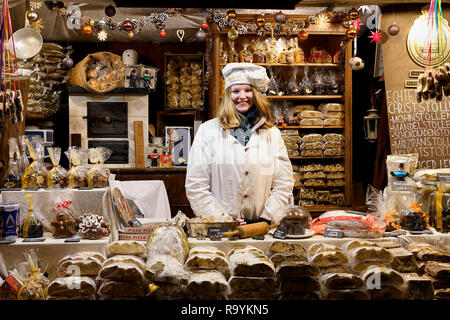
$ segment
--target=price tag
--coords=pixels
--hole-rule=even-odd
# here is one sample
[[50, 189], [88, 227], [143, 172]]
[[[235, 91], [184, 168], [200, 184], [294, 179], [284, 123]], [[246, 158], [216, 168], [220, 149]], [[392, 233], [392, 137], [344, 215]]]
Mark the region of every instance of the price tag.
[[286, 238], [287, 228], [283, 225], [279, 225], [276, 230], [275, 230], [273, 234], [273, 238], [280, 239], [284, 239]]
[[208, 229], [208, 237], [213, 241], [220, 241], [222, 237], [224, 231], [227, 231], [223, 228], [212, 227]]
[[69, 243], [76, 242], [80, 242], [80, 238], [75, 236], [75, 237], [68, 238], [64, 240], [64, 242]]
[[4, 240], [0, 240], [0, 244], [12, 244], [16, 242], [16, 240], [8, 240], [2, 239]]
[[44, 242], [46, 239], [44, 237], [40, 237], [38, 238], [25, 238], [21, 241], [24, 242]]
[[332, 228], [327, 228], [329, 227], [325, 228], [323, 236], [324, 235], [326, 237], [339, 238], [343, 238], [343, 231], [338, 229]]
[[415, 187], [412, 185], [411, 185], [404, 181], [393, 181], [391, 187], [393, 192], [394, 191], [415, 191]]
[[445, 182], [450, 182], [450, 174], [446, 173], [438, 173], [437, 175], [439, 180]]

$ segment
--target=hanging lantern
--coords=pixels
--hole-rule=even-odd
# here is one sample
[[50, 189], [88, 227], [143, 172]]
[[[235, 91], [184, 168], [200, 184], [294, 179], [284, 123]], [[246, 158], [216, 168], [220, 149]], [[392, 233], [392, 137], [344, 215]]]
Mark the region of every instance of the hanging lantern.
[[358, 18], [359, 17], [359, 13], [357, 9], [353, 8], [348, 12], [348, 17], [352, 20], [354, 20]]
[[105, 13], [107, 16], [112, 17], [116, 14], [116, 10], [114, 6], [110, 5], [105, 8]]
[[397, 35], [398, 34], [400, 30], [398, 25], [394, 22], [390, 27], [389, 25], [388, 32], [389, 34], [393, 36]]
[[274, 18], [277, 23], [282, 23], [282, 24], [286, 22], [287, 18], [285, 14], [281, 11], [279, 11], [275, 16]]
[[346, 32], [346, 37], [350, 39], [354, 39], [357, 35], [357, 30], [354, 28], [353, 27], [349, 28]]
[[202, 22], [201, 27], [201, 29], [206, 30], [208, 26], [207, 22]]
[[163, 38], [167, 37], [165, 36], [167, 35], [165, 30], [161, 30], [160, 32], [160, 36]]
[[345, 28], [349, 28], [353, 26], [353, 21], [350, 19], [346, 19], [343, 21], [343, 25]]
[[229, 39], [233, 41], [237, 39], [238, 37], [238, 31], [233, 27], [228, 31], [228, 35], [227, 33]]
[[235, 19], [237, 18], [237, 14], [235, 10], [229, 10], [228, 12], [227, 10], [227, 15], [229, 19]]
[[377, 112], [379, 111], [376, 108], [372, 107], [372, 108], [368, 110], [368, 115], [364, 117], [364, 129], [365, 139], [369, 141], [371, 143], [376, 142], [378, 135], [379, 120], [380, 118]]
[[85, 26], [84, 24], [81, 30], [83, 34], [88, 35], [92, 34], [93, 32], [93, 27], [91, 25], [87, 24]]
[[34, 22], [38, 20], [39, 18], [39, 16], [37, 12], [33, 11], [29, 11], [27, 14], [27, 18], [30, 22]]
[[298, 35], [299, 40], [302, 42], [306, 41], [308, 39], [309, 35], [305, 30], [302, 30]]
[[130, 32], [134, 27], [133, 23], [129, 20], [125, 20], [124, 22], [123, 20], [122, 26], [122, 30], [127, 31], [125, 32]]
[[263, 27], [265, 23], [266, 20], [264, 15], [262, 14], [261, 14], [256, 17], [256, 23], [258, 27]]

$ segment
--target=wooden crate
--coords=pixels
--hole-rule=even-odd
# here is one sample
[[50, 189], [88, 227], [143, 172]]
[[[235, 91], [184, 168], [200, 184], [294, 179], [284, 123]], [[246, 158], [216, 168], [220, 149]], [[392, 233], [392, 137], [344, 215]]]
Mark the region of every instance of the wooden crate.
[[[204, 55], [203, 53], [193, 54], [177, 54], [165, 53], [165, 57], [164, 82], [165, 86], [164, 90], [165, 98], [165, 111], [176, 111], [178, 112], [183, 111], [194, 110], [203, 111], [205, 108], [205, 91], [204, 84], [205, 68]], [[166, 84], [170, 78], [168, 75], [168, 65], [171, 60], [176, 61], [178, 66], [177, 70], [178, 72], [178, 77], [186, 76], [186, 74], [182, 72], [180, 66], [181, 62], [199, 62], [201, 66], [201, 85], [200, 83], [201, 91], [199, 94], [203, 102], [200, 107], [196, 107], [192, 106], [193, 99], [189, 99], [192, 104], [180, 106], [180, 103], [187, 102], [187, 99], [182, 100], [180, 95], [183, 89], [191, 85], [184, 85], [179, 82], [179, 90], [176, 91], [178, 95], [178, 106], [173, 106], [169, 101], [174, 93], [169, 93], [170, 84]]]

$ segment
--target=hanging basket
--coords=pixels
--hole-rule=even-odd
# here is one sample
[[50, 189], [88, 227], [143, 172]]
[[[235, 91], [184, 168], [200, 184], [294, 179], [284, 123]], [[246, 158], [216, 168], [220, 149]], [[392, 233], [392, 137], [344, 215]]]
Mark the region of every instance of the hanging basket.
[[120, 56], [114, 54], [109, 52], [96, 52], [98, 53], [89, 54], [72, 69], [68, 72], [70, 86], [78, 86], [83, 88], [90, 92], [103, 94], [124, 86], [125, 72], [125, 67]]

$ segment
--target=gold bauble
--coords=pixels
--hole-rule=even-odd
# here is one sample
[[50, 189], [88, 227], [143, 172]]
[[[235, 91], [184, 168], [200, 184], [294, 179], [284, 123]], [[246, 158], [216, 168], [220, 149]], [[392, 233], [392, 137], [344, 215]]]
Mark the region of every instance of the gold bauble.
[[239, 34], [238, 35], [238, 31], [233, 27], [228, 31], [228, 35], [227, 33], [229, 39], [232, 40], [232, 41], [237, 39]]
[[83, 34], [88, 35], [92, 34], [93, 32], [93, 27], [91, 25], [87, 24], [88, 25], [83, 25], [81, 30]]
[[343, 26], [347, 28], [349, 28], [353, 26], [353, 21], [350, 19], [345, 19], [343, 22]]
[[134, 33], [130, 31], [131, 32], [128, 32], [127, 36], [128, 34], [128, 38], [130, 38], [130, 39], [134, 37]]
[[90, 19], [89, 22], [90, 25], [93, 26], [95, 25], [95, 20], [94, 19]]
[[227, 10], [227, 15], [229, 19], [235, 19], [237, 18], [237, 14], [235, 10], [229, 10], [228, 12]]
[[359, 17], [359, 13], [357, 9], [353, 8], [348, 12], [348, 16], [351, 20], [355, 20]]
[[353, 27], [349, 28], [346, 32], [346, 34], [347, 38], [352, 39], [354, 39], [357, 35], [357, 30], [354, 28]]
[[306, 41], [308, 39], [309, 35], [305, 30], [302, 30], [298, 35], [299, 40], [302, 42]]
[[263, 27], [265, 23], [266, 20], [264, 15], [262, 14], [261, 14], [256, 17], [256, 23], [258, 27]]
[[39, 18], [39, 16], [37, 12], [33, 11], [29, 11], [27, 14], [27, 18], [30, 22], [34, 22], [38, 20]]

